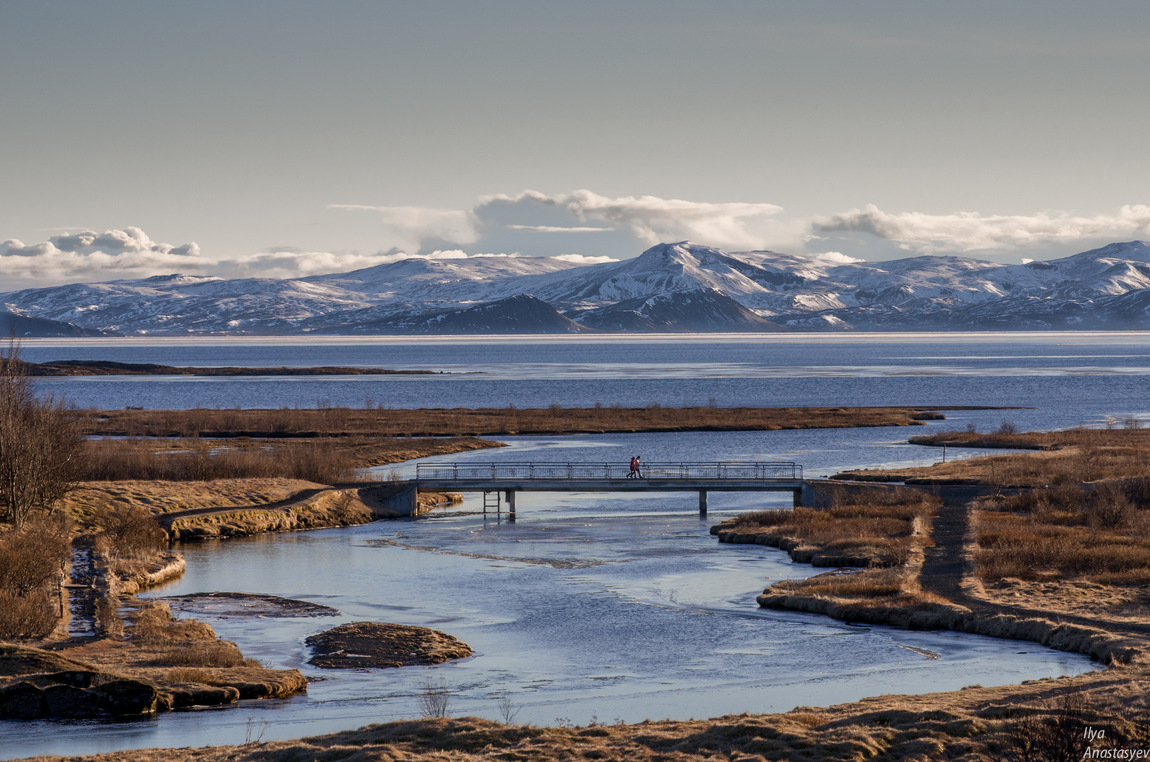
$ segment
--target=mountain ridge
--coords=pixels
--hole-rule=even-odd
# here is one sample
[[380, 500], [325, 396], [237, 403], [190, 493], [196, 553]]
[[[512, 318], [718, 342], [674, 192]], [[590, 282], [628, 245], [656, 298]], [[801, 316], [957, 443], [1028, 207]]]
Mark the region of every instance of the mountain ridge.
[[657, 244], [633, 259], [586, 265], [545, 257], [410, 258], [349, 272], [285, 279], [173, 275], [29, 289], [0, 294], [0, 308], [18, 317], [55, 321], [54, 330], [132, 334], [186, 335], [190, 334], [403, 333], [517, 332], [856, 330], [998, 330], [1005, 329], [1150, 328], [1150, 242], [1117, 242], [1059, 259], [1010, 265], [957, 256], [914, 256], [888, 261], [839, 261], [760, 250], [735, 252], [683, 241]]

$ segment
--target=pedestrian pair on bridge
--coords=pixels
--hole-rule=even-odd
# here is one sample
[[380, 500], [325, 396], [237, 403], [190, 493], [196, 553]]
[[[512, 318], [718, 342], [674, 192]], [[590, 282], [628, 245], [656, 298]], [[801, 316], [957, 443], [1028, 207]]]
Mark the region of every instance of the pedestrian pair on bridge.
[[635, 456], [631, 458], [630, 465], [630, 470], [627, 478], [642, 478], [640, 467], [641, 469], [640, 460], [640, 456]]

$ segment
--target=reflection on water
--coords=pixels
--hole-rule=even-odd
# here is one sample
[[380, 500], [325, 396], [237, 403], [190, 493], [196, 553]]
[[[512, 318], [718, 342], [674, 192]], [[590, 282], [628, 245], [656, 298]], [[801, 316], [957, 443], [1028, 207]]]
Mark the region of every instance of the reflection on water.
[[[341, 613], [334, 617], [207, 616], [208, 621], [249, 656], [279, 667], [299, 668], [313, 680], [307, 695], [284, 701], [250, 702], [225, 710], [169, 714], [148, 722], [123, 724], [0, 723], [0, 745], [7, 755], [88, 752], [124, 747], [242, 742], [256, 721], [266, 740], [325, 732], [419, 715], [418, 697], [429, 676], [451, 687], [450, 712], [499, 719], [499, 698], [508, 690], [523, 722], [542, 723], [714, 717], [726, 713], [783, 711], [801, 704], [830, 704], [882, 693], [948, 690], [971, 684], [1000, 684], [1094, 668], [1085, 658], [1032, 645], [965, 635], [849, 626], [821, 616], [761, 611], [753, 600], [767, 583], [816, 573], [809, 567], [791, 563], [784, 553], [759, 546], [720, 545], [707, 531], [712, 522], [765, 503], [754, 495], [712, 494], [710, 519], [700, 522], [694, 495], [521, 494], [516, 523], [478, 515], [479, 497], [421, 519], [379, 522], [365, 526], [188, 545], [186, 577], [152, 594], [185, 595], [215, 590], [256, 592], [331, 606]], [[360, 619], [428, 626], [453, 634], [475, 648], [475, 657], [430, 668], [347, 672], [309, 667], [305, 637], [341, 623]]]

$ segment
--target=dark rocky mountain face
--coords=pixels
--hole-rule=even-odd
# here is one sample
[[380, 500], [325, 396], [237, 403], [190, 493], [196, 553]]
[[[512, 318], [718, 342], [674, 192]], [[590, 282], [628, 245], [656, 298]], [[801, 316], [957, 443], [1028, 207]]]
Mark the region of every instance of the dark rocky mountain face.
[[67, 337], [84, 337], [110, 335], [106, 332], [92, 329], [82, 328], [71, 323], [42, 318], [29, 317], [8, 312], [0, 312], [0, 335], [7, 336], [34, 338]]
[[779, 326], [763, 318], [729, 297], [713, 289], [701, 289], [694, 291], [678, 292], [622, 301], [605, 307], [578, 312], [569, 316], [584, 326], [606, 332], [758, 332], [780, 330]]

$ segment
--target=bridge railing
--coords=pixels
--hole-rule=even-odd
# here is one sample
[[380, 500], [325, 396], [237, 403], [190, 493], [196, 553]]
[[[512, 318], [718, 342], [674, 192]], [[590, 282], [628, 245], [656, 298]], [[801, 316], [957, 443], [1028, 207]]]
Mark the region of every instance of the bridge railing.
[[[464, 463], [417, 464], [416, 480], [437, 481], [591, 481], [596, 482], [631, 479], [629, 464], [625, 462], [579, 463]], [[662, 481], [753, 481], [802, 480], [802, 466], [793, 462], [733, 461], [729, 462], [664, 462], [642, 463], [639, 472], [642, 479]]]

